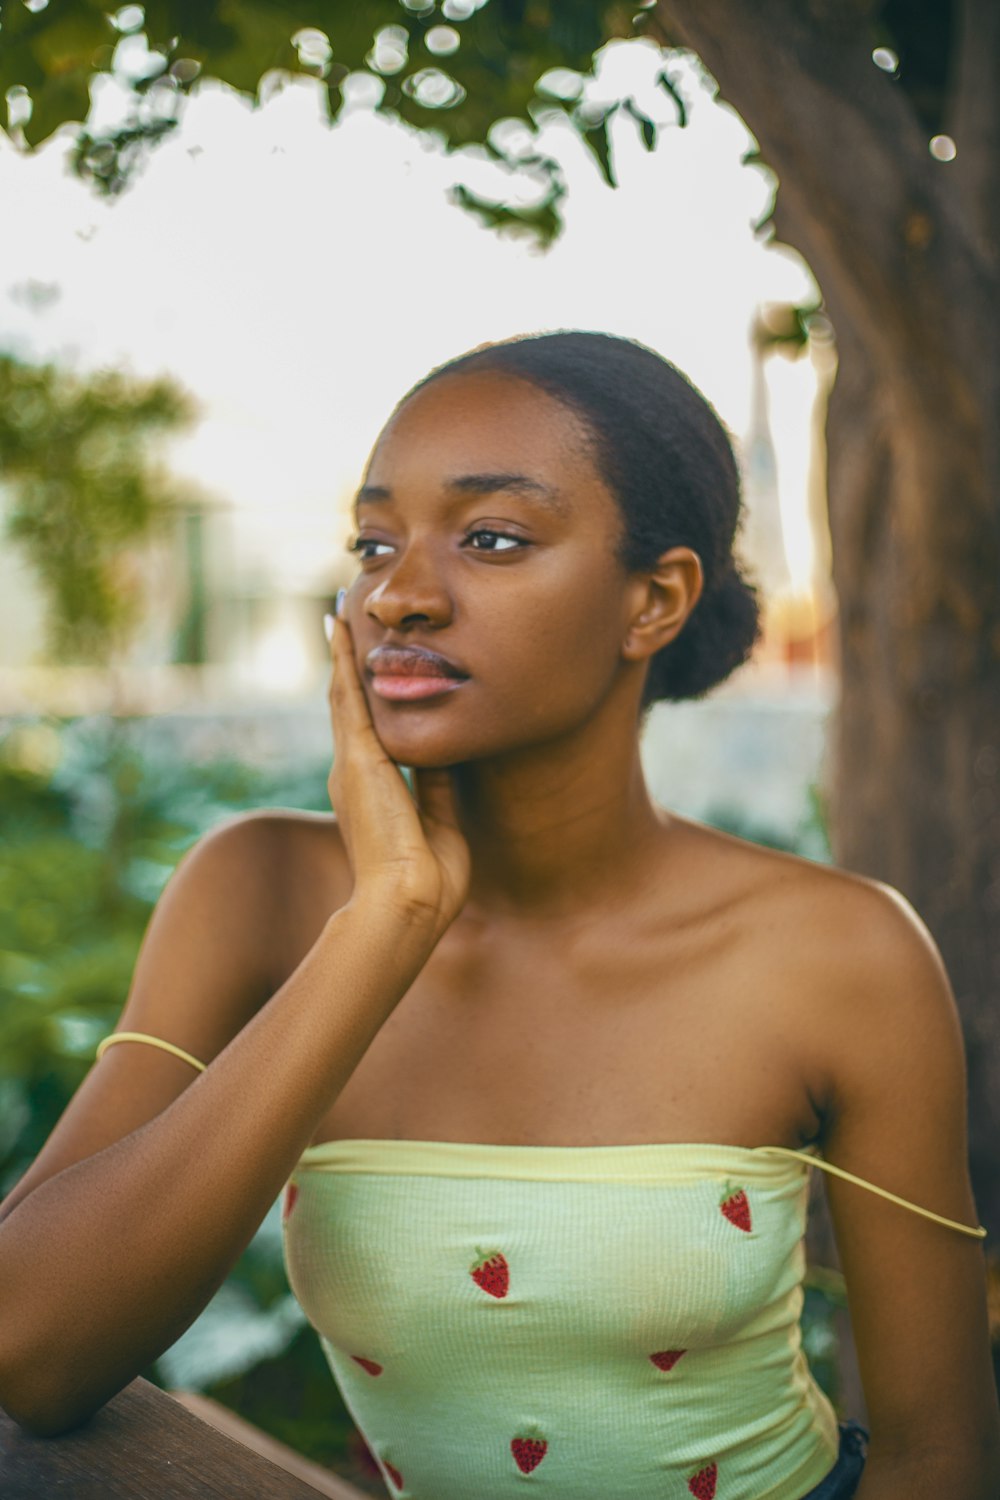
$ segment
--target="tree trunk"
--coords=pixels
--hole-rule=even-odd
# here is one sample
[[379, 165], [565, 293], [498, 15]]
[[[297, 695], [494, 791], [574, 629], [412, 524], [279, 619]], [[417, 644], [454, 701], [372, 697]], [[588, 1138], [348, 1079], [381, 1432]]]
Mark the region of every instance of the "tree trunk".
[[[981, 1217], [995, 1235], [1000, 1219], [1000, 1016], [995, 1005], [1000, 969], [1000, 686], [995, 617], [979, 629], [974, 615], [966, 625], [941, 609], [926, 619], [909, 602], [919, 585], [902, 536], [899, 448], [910, 449], [909, 466], [924, 456], [926, 489], [936, 488], [941, 504], [961, 513], [963, 490], [947, 485], [963, 467], [965, 454], [949, 451], [962, 441], [945, 428], [930, 446], [912, 415], [893, 409], [892, 393], [857, 375], [864, 368], [856, 361], [837, 379], [828, 418], [834, 579], [839, 601], [843, 685], [833, 730], [831, 800], [835, 856], [839, 863], [893, 884], [911, 900], [940, 945], [962, 1017], [969, 1064], [971, 1170]], [[948, 567], [943, 547], [917, 562]]]
[[[969, 1063], [970, 1165], [979, 1214], [994, 1243], [1000, 1235], [1000, 639], [1000, 281], [995, 230], [1000, 219], [1000, 171], [995, 147], [1000, 129], [1000, 9], [990, 0], [960, 0], [951, 82], [958, 156], [953, 164], [936, 161], [904, 91], [871, 63], [870, 4], [822, 0], [659, 0], [650, 30], [662, 42], [695, 50], [752, 131], [780, 182], [774, 218], [782, 239], [800, 249], [817, 277], [836, 332], [839, 364], [828, 417], [829, 511], [841, 663], [841, 694], [831, 727], [831, 835], [837, 864], [887, 882], [904, 894], [927, 924], [942, 952], [961, 1014]], [[1000, 1256], [989, 1246], [990, 1273], [1000, 1293]]]

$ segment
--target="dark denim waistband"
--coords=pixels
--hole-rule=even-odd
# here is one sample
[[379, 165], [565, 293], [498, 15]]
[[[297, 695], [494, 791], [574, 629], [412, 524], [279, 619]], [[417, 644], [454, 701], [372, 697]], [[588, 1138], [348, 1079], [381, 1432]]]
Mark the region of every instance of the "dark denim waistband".
[[861, 1424], [852, 1419], [839, 1424], [840, 1441], [838, 1457], [834, 1466], [819, 1484], [803, 1496], [801, 1500], [850, 1500], [854, 1496], [864, 1468], [869, 1434]]

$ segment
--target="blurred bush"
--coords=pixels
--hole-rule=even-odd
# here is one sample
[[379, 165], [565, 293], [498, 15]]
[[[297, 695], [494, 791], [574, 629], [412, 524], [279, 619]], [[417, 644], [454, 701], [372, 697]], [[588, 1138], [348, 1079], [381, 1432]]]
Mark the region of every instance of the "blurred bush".
[[[280, 778], [231, 760], [185, 761], [147, 737], [140, 752], [127, 718], [43, 719], [14, 722], [0, 741], [0, 986], [0, 1195], [9, 1191], [34, 1159], [90, 1065], [98, 1040], [113, 1029], [127, 994], [138, 949], [155, 902], [183, 852], [207, 830], [240, 810], [269, 806], [328, 812], [327, 763], [295, 766]], [[319, 1463], [327, 1463], [376, 1495], [384, 1492], [334, 1384], [316, 1337], [290, 1292], [282, 1263], [280, 1204], [276, 1202], [218, 1293], [189, 1330], [143, 1375], [162, 1387], [204, 1391]], [[819, 1277], [806, 1293], [805, 1342], [819, 1381], [836, 1400], [834, 1310], [842, 1299], [838, 1286]], [[794, 840], [747, 822], [732, 808], [720, 809], [705, 820], [743, 837], [824, 860], [830, 859], [821, 799], [814, 788]]]
[[190, 481], [180, 482], [150, 457], [159, 439], [187, 427], [197, 414], [194, 400], [170, 378], [142, 382], [119, 371], [107, 370], [85, 376], [54, 364], [27, 364], [0, 349], [0, 465], [9, 502], [2, 517], [2, 541], [21, 550], [45, 601], [46, 656], [61, 662], [92, 662], [111, 667], [134, 635], [150, 603], [133, 570], [138, 555], [154, 538], [165, 536], [197, 495]]

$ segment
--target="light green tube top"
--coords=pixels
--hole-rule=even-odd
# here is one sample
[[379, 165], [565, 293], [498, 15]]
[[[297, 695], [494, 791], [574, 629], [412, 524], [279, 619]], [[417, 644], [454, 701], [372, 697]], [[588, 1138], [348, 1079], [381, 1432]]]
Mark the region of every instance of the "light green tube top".
[[284, 1207], [284, 1251], [290, 1285], [319, 1339], [346, 1405], [379, 1464], [391, 1495], [406, 1500], [500, 1500], [533, 1490], [557, 1500], [801, 1500], [834, 1466], [838, 1449], [837, 1415], [809, 1371], [799, 1340], [809, 1159], [774, 1149], [695, 1144], [561, 1147], [354, 1139], [307, 1148], [288, 1183]]

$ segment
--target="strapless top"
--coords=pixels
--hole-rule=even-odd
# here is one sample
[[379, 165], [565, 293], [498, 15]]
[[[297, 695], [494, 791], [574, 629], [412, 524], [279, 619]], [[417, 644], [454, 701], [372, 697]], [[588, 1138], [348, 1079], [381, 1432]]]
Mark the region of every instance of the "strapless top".
[[553, 1500], [801, 1500], [834, 1466], [838, 1449], [837, 1416], [809, 1370], [800, 1339], [810, 1153], [699, 1144], [556, 1147], [351, 1138], [310, 1147], [302, 1155], [284, 1193], [283, 1220], [285, 1263], [291, 1288], [317, 1334], [342, 1398], [378, 1463], [391, 1496], [406, 1500], [494, 1500], [523, 1495], [526, 1483]]

